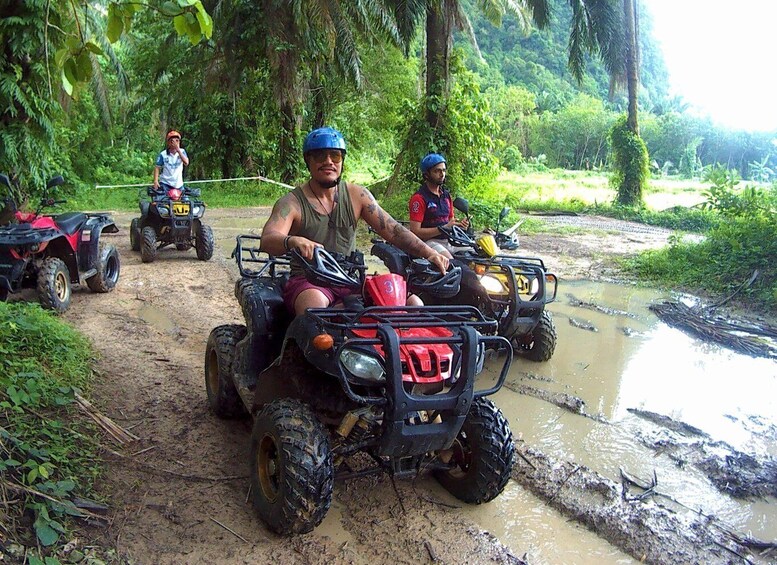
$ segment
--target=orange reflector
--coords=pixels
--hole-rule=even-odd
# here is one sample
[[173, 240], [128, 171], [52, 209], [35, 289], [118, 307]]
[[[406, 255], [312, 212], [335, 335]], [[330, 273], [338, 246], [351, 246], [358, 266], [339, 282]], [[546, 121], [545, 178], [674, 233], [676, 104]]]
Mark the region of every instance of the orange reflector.
[[317, 349], [323, 351], [329, 349], [333, 347], [334, 340], [332, 335], [324, 333], [318, 335], [313, 338], [313, 346]]
[[556, 282], [556, 278], [555, 275], [551, 274], [547, 274], [545, 278], [546, 278], [546, 282], [551, 283], [552, 283]]
[[474, 270], [476, 274], [481, 275], [485, 273], [486, 271], [486, 266], [481, 264], [475, 264], [474, 266]]

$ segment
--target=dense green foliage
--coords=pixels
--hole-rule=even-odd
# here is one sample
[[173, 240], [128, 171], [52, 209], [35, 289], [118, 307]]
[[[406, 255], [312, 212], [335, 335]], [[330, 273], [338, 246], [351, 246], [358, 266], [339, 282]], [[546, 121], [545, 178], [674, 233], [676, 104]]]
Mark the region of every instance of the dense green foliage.
[[714, 225], [701, 243], [690, 243], [677, 238], [669, 248], [644, 254], [629, 263], [629, 268], [643, 278], [668, 286], [679, 286], [690, 289], [702, 289], [717, 295], [732, 293], [758, 272], [753, 284], [742, 289], [741, 293], [746, 301], [762, 305], [772, 310], [777, 309], [777, 250], [777, 184], [768, 189], [751, 186], [739, 187], [739, 181], [735, 174], [718, 166], [707, 173], [712, 186], [707, 193], [707, 208], [724, 219]]
[[[16, 495], [5, 510], [4, 524], [8, 526], [19, 521], [22, 513], [31, 512], [34, 521], [26, 539], [15, 540], [35, 547], [35, 536], [42, 547], [54, 546], [66, 531], [68, 517], [82, 515], [72, 502], [73, 496], [86, 497], [101, 469], [96, 461], [97, 447], [93, 442], [94, 431], [89, 423], [75, 412], [73, 407], [74, 391], [88, 387], [91, 376], [89, 365], [91, 354], [88, 342], [63, 322], [36, 304], [0, 302], [0, 482]], [[25, 530], [16, 529], [17, 534]]]

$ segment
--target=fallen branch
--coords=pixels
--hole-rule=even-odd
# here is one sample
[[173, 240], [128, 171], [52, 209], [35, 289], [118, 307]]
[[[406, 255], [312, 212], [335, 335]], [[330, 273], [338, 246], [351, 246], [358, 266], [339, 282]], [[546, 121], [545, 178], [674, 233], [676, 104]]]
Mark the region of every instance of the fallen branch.
[[223, 528], [237, 537], [246, 543], [248, 543], [248, 540], [247, 540], [242, 536], [237, 533], [233, 530], [212, 517], [210, 517], [211, 522], [212, 521]]
[[197, 475], [193, 475], [181, 473], [156, 467], [148, 463], [143, 462], [106, 448], [102, 448], [110, 454], [120, 458], [126, 460], [139, 467], [146, 468], [154, 472], [173, 476], [179, 478], [189, 480], [194, 480], [206, 482], [224, 482], [239, 479], [246, 479], [249, 475], [240, 475], [217, 477], [206, 477]]
[[103, 429], [120, 445], [141, 439], [118, 425], [109, 418], [93, 408], [90, 402], [77, 393], [75, 393], [75, 400], [79, 407], [83, 410]]
[[[17, 492], [22, 492], [62, 505], [66, 504], [63, 500], [49, 495], [30, 487], [27, 487], [18, 483], [0, 478], [0, 483], [4, 487]], [[74, 507], [78, 508], [79, 514], [77, 517], [82, 518], [91, 518], [97, 520], [107, 520], [106, 517], [97, 515], [80, 508], [73, 504]]]

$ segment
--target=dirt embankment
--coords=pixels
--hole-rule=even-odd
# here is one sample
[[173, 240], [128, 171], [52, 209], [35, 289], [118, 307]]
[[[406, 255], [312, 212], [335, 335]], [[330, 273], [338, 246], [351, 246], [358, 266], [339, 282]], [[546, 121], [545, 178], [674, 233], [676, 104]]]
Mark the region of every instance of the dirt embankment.
[[[269, 532], [255, 517], [249, 499], [247, 474], [250, 421], [221, 421], [209, 412], [204, 388], [203, 365], [204, 348], [210, 329], [221, 324], [243, 322], [232, 290], [237, 271], [228, 256], [236, 234], [255, 230], [230, 226], [261, 225], [268, 209], [209, 210], [209, 222], [216, 227], [217, 251], [210, 263], [197, 262], [194, 252], [162, 251], [154, 264], [142, 264], [139, 255], [129, 250], [129, 213], [116, 216], [122, 232], [109, 239], [121, 250], [122, 272], [117, 290], [106, 295], [76, 292], [66, 319], [91, 338], [99, 354], [93, 402], [107, 415], [141, 439], [126, 446], [111, 445], [106, 437], [108, 469], [102, 487], [110, 496], [112, 511], [110, 526], [100, 532], [132, 563], [432, 563], [522, 563], [521, 552], [512, 551], [435, 495], [429, 478], [394, 482], [385, 475], [336, 484], [332, 508], [323, 524], [311, 534], [283, 539]], [[642, 514], [630, 515], [613, 486], [563, 462], [552, 463], [523, 445], [512, 477], [551, 502], [583, 497], [590, 516], [570, 514], [638, 559], [666, 563], [694, 562], [725, 563], [738, 558], [705, 538], [705, 546], [697, 547], [699, 537], [660, 534], [670, 528], [684, 528], [679, 522], [652, 522]], [[631, 234], [626, 239], [606, 232], [595, 235], [521, 237], [524, 251], [542, 256], [561, 277], [583, 277], [612, 272], [609, 255], [661, 244], [660, 236]], [[658, 533], [646, 539], [648, 529]]]

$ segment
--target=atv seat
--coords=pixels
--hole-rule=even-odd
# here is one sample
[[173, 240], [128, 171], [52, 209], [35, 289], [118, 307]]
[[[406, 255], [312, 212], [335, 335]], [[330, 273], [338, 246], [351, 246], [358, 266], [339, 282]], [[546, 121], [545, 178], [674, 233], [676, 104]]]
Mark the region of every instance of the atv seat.
[[64, 213], [54, 217], [54, 221], [61, 230], [68, 235], [70, 235], [78, 231], [87, 219], [87, 215], [83, 213], [72, 212], [70, 213]]

